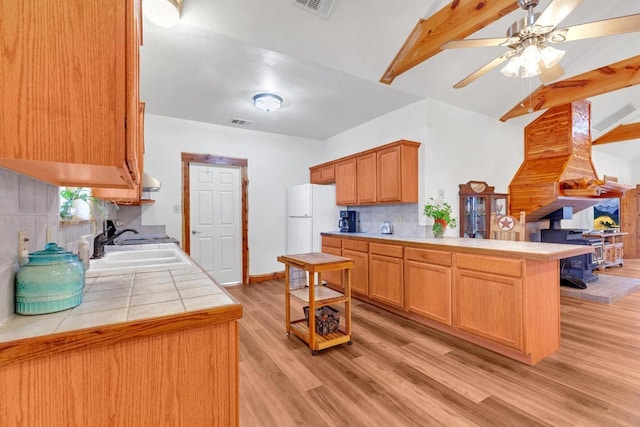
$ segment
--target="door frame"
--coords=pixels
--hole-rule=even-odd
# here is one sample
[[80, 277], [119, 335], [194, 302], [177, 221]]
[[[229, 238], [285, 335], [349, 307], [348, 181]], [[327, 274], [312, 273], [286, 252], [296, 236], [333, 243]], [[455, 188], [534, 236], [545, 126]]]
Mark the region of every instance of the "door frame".
[[248, 236], [248, 181], [247, 174], [248, 160], [246, 159], [217, 156], [209, 154], [187, 153], [181, 152], [182, 172], [182, 238], [183, 248], [186, 253], [190, 254], [190, 176], [189, 171], [191, 163], [198, 163], [222, 166], [232, 166], [240, 168], [241, 181], [241, 215], [242, 275], [242, 284], [249, 284], [249, 272], [248, 265], [249, 259]]

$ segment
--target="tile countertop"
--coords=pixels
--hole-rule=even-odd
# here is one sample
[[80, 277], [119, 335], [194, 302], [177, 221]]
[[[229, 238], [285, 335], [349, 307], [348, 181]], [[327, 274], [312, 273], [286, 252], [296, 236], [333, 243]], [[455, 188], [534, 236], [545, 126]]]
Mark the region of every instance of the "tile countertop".
[[[186, 267], [162, 267], [152, 270], [122, 273], [93, 273], [89, 269], [86, 275], [83, 302], [77, 307], [60, 312], [32, 316], [14, 315], [0, 325], [0, 356], [11, 341], [20, 340], [88, 329], [95, 330], [108, 325], [120, 324], [148, 319], [156, 319], [234, 305], [240, 306], [195, 263]], [[168, 248], [177, 246], [169, 244], [136, 245], [127, 246], [127, 250]]]
[[551, 243], [510, 241], [487, 239], [477, 239], [453, 237], [435, 238], [366, 233], [323, 232], [322, 235], [349, 239], [373, 241], [379, 243], [396, 244], [434, 250], [447, 250], [455, 252], [473, 253], [487, 255], [503, 256], [544, 261], [550, 261], [593, 252], [593, 248], [589, 246]]

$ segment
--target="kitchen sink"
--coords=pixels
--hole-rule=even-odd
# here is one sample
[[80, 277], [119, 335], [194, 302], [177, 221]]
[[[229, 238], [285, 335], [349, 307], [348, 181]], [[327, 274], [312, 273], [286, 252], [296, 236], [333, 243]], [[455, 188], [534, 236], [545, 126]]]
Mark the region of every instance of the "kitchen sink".
[[162, 268], [163, 267], [173, 267], [190, 266], [191, 263], [187, 255], [178, 249], [167, 248], [165, 249], [155, 249], [107, 252], [103, 258], [90, 260], [89, 272], [117, 272], [140, 271]]

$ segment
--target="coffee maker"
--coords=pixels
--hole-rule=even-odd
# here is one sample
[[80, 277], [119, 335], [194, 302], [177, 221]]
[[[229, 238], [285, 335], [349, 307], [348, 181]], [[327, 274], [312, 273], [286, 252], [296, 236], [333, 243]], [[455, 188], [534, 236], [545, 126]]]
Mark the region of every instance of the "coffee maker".
[[339, 230], [342, 232], [357, 232], [357, 212], [352, 210], [340, 210]]

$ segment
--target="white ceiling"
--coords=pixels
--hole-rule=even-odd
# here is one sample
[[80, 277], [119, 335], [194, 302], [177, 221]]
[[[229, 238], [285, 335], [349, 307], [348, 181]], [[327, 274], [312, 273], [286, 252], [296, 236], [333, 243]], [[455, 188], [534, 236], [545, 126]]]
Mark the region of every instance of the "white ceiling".
[[[295, 0], [184, 0], [182, 19], [174, 28], [162, 28], [144, 20], [144, 45], [141, 50], [141, 98], [145, 101], [148, 113], [231, 126], [230, 120], [236, 118], [254, 121], [244, 128], [323, 140], [393, 110], [426, 98], [431, 98], [498, 119], [540, 85], [537, 79], [515, 79], [504, 77], [497, 68], [465, 88], [453, 89], [454, 84], [507, 49], [499, 47], [449, 50], [442, 52], [398, 77], [390, 87], [378, 81], [419, 19], [429, 16], [450, 2], [444, 0], [336, 0], [328, 20], [293, 5]], [[554, 46], [567, 51], [561, 63], [567, 72], [561, 79], [640, 54], [640, 32], [565, 43]], [[560, 25], [567, 26], [640, 12], [640, 2], [628, 0], [584, 0]], [[592, 123], [596, 123], [632, 101], [639, 109], [616, 124], [640, 121], [640, 87], [636, 86], [592, 98]], [[274, 92], [285, 98], [283, 110], [267, 113], [255, 109], [251, 103], [252, 95], [266, 91]], [[469, 37], [502, 37], [512, 22], [524, 16], [525, 12], [518, 10]], [[620, 143], [601, 146], [603, 151], [619, 152], [622, 146], [640, 146], [640, 141], [635, 144]], [[510, 123], [525, 126], [540, 113], [512, 119]], [[543, 11], [551, 0], [541, 0], [535, 11]], [[594, 139], [601, 134], [593, 132]]]

